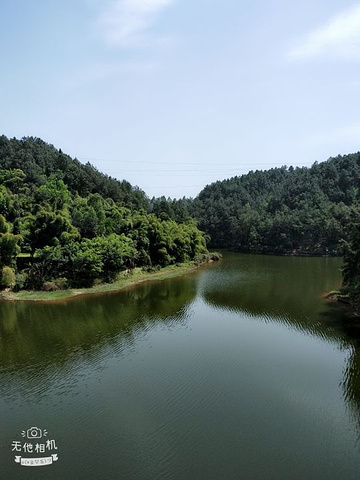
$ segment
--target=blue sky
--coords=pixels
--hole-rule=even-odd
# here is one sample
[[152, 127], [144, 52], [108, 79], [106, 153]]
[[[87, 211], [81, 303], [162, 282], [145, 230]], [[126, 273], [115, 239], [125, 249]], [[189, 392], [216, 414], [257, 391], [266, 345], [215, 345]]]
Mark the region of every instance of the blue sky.
[[248, 2], [236, 0], [86, 0], [1, 0], [0, 8], [1, 75], [0, 132], [10, 137], [37, 136], [84, 162], [89, 161], [108, 174], [140, 186], [150, 196], [195, 196], [206, 184], [252, 170], [284, 165], [310, 165], [336, 155], [360, 150], [360, 2], [331, 0], [273, 0], [255, 0]]

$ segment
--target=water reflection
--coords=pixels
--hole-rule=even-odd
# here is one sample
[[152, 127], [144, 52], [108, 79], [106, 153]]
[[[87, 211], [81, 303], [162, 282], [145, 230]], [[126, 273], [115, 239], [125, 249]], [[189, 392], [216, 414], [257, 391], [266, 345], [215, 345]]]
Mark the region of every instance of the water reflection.
[[236, 255], [229, 253], [221, 264], [215, 266], [213, 270], [202, 276], [199, 287], [205, 301], [213, 307], [233, 311], [241, 311], [253, 316], [275, 317], [295, 327], [305, 330], [322, 327], [319, 323], [319, 312], [326, 310], [326, 305], [320, 299], [321, 295], [333, 289], [341, 283], [340, 269], [341, 259], [327, 258], [281, 257], [253, 255]]
[[[48, 420], [47, 426], [60, 433], [68, 448], [67, 455], [51, 478], [64, 478], [66, 473], [77, 479], [121, 478], [134, 479], [149, 478], [248, 479], [278, 478], [340, 478], [339, 472], [345, 473], [337, 457], [333, 476], [329, 477], [327, 457], [352, 442], [352, 435], [343, 434], [341, 428], [350, 428], [343, 412], [344, 403], [338, 385], [342, 363], [346, 359], [342, 384], [345, 400], [356, 418], [360, 419], [360, 380], [359, 347], [356, 325], [346, 320], [343, 309], [322, 299], [321, 294], [335, 288], [340, 282], [340, 259], [263, 257], [228, 253], [221, 263], [212, 265], [187, 276], [142, 285], [114, 294], [78, 298], [54, 304], [17, 302], [0, 302], [0, 399], [2, 430], [12, 435], [15, 420], [22, 424], [28, 417]], [[78, 466], [75, 453], [78, 431], [84, 439], [95, 435], [101, 431], [104, 439], [102, 451], [96, 451], [94, 442], [87, 443], [86, 462]], [[101, 475], [93, 472], [99, 460], [110, 451], [114, 460]], [[328, 433], [332, 427], [332, 416], [336, 416], [342, 440], [332, 442]], [[315, 445], [314, 432], [325, 442], [329, 439], [329, 450]], [[356, 469], [350, 461], [346, 466], [349, 480]], [[3, 478], [15, 478], [10, 462]]]
[[341, 259], [331, 258], [278, 257], [246, 255], [235, 255], [228, 252], [223, 263], [215, 266], [213, 270], [204, 273], [199, 279], [199, 289], [205, 302], [215, 308], [246, 314], [267, 322], [277, 322], [334, 343], [339, 348], [348, 351], [349, 355], [344, 369], [342, 385], [345, 399], [360, 423], [360, 321], [352, 315], [348, 307], [338, 303], [324, 300], [323, 294], [341, 286]]
[[177, 322], [186, 321], [186, 310], [196, 294], [194, 277], [183, 281], [164, 281], [154, 284], [142, 285], [117, 294], [111, 294], [81, 298], [54, 304], [45, 303], [5, 302], [0, 303], [0, 364], [2, 369], [9, 368], [17, 369], [22, 366], [41, 363], [42, 369], [51, 364], [66, 362], [68, 355], [79, 350], [90, 351], [96, 346], [101, 348], [101, 345], [108, 344], [120, 337], [129, 344], [138, 330], [151, 328], [154, 323], [160, 322], [166, 326], [176, 316]]

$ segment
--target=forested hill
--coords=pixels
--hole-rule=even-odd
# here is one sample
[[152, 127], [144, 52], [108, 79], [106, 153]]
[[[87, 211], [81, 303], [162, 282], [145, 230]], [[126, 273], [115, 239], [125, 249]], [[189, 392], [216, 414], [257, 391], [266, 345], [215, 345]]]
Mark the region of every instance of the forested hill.
[[137, 187], [133, 187], [129, 182], [116, 180], [100, 172], [89, 163], [85, 165], [65, 154], [60, 150], [38, 138], [29, 137], [21, 139], [9, 139], [5, 136], [0, 136], [0, 169], [10, 170], [21, 169], [26, 175], [27, 183], [37, 186], [44, 184], [50, 175], [59, 172], [62, 179], [72, 193], [77, 193], [82, 196], [98, 193], [104, 197], [109, 198], [127, 207], [136, 209], [143, 208], [148, 210], [149, 206], [146, 194]]
[[40, 289], [51, 290], [92, 286], [96, 282], [114, 282], [123, 271], [130, 272], [137, 268], [150, 271], [171, 265], [193, 262], [198, 264], [215, 257], [207, 251], [207, 236], [198, 229], [194, 220], [186, 219], [182, 222], [177, 222], [164, 215], [158, 215], [150, 212], [150, 204], [144, 193], [125, 182], [119, 182], [102, 174], [90, 165], [82, 165], [39, 139], [9, 140], [5, 137], [0, 137], [0, 289]]
[[193, 217], [199, 221], [199, 228], [211, 236], [211, 246], [219, 248], [233, 248], [243, 252], [303, 254], [341, 254], [340, 244], [345, 234], [345, 226], [351, 221], [359, 205], [360, 193], [360, 153], [348, 155], [332, 158], [322, 163], [316, 163], [311, 167], [288, 167], [275, 168], [265, 171], [252, 171], [248, 174], [213, 183], [204, 188], [195, 199], [167, 200], [163, 197], [151, 200], [151, 208], [159, 215], [162, 211], [170, 218], [178, 220]]
[[199, 227], [211, 235], [213, 247], [231, 247], [244, 251], [283, 253], [339, 253], [339, 241], [343, 238], [345, 226], [349, 220], [353, 208], [358, 206], [360, 197], [360, 153], [339, 156], [322, 163], [316, 163], [310, 168], [281, 167], [268, 170], [251, 172], [245, 175], [214, 183], [204, 188], [192, 205], [191, 212], [200, 221]]

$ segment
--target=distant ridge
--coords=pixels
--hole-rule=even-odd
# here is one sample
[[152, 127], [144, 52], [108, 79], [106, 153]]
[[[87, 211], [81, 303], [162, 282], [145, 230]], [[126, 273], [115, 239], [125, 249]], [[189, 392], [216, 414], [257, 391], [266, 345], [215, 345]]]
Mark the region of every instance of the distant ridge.
[[25, 137], [20, 140], [15, 138], [9, 139], [3, 135], [0, 139], [0, 169], [22, 169], [27, 176], [26, 181], [38, 186], [44, 184], [49, 176], [55, 173], [60, 172], [64, 182], [72, 192], [76, 192], [83, 197], [93, 193], [100, 193], [104, 198], [109, 198], [128, 207], [137, 209], [142, 208], [148, 210], [149, 206], [148, 200], [144, 192], [137, 187], [133, 187], [127, 180], [119, 181], [99, 171], [91, 163], [84, 164], [66, 154], [40, 139], [32, 137]]
[[344, 237], [344, 229], [360, 199], [360, 152], [333, 158], [321, 163], [316, 163], [311, 167], [288, 167], [275, 168], [265, 171], [257, 171], [214, 183], [204, 188], [193, 203], [191, 212], [199, 221], [199, 227], [211, 235], [213, 247], [231, 247], [243, 251], [281, 253], [340, 254], [340, 240]]

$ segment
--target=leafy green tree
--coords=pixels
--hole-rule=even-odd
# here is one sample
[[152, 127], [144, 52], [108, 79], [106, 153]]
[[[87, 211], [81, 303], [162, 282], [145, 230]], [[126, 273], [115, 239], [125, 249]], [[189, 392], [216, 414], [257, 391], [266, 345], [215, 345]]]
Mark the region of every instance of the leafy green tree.
[[0, 234], [7, 233], [8, 231], [8, 225], [4, 216], [2, 215], [0, 215]]
[[76, 234], [78, 232], [75, 228], [65, 216], [44, 210], [37, 213], [30, 225], [28, 237], [31, 248], [33, 253], [37, 249], [50, 245], [54, 245], [60, 242], [62, 234], [67, 233], [72, 233]]
[[83, 287], [87, 287], [92, 285], [95, 279], [100, 277], [103, 271], [103, 265], [100, 254], [96, 250], [85, 244], [82, 244], [77, 252], [76, 256], [73, 259], [73, 271], [68, 273], [68, 277], [72, 279], [75, 286]]
[[20, 244], [23, 238], [19, 235], [15, 235], [11, 233], [0, 233], [0, 266], [4, 266], [15, 267], [16, 263], [16, 257], [20, 252], [20, 248], [19, 244]]
[[347, 239], [343, 241], [343, 251], [344, 263], [342, 272], [343, 274], [343, 284], [345, 288], [350, 294], [352, 300], [358, 311], [360, 311], [360, 210], [356, 210], [352, 212], [352, 219], [347, 228], [348, 234]]
[[90, 242], [89, 245], [101, 256], [102, 266], [102, 275], [108, 280], [113, 279], [117, 273], [123, 270], [134, 267], [137, 259], [137, 253], [134, 242], [123, 234], [121, 235], [112, 234], [106, 237], [98, 237]]
[[71, 281], [72, 286], [81, 287], [87, 287], [92, 285], [93, 281], [101, 275], [103, 266], [100, 254], [93, 249], [86, 241], [81, 243], [71, 243], [63, 245], [57, 245], [53, 247], [48, 246], [42, 249], [37, 251], [37, 257], [38, 261], [36, 268], [41, 273], [42, 283], [54, 278], [65, 277]]
[[64, 182], [56, 176], [52, 175], [46, 185], [40, 186], [37, 192], [36, 196], [37, 202], [50, 205], [54, 212], [55, 211], [62, 210], [65, 206], [69, 204], [70, 200], [70, 194], [68, 189]]
[[11, 267], [7, 266], [3, 266], [1, 271], [0, 286], [3, 288], [11, 288], [15, 286], [16, 280], [15, 272], [14, 271]]
[[0, 214], [5, 215], [3, 216], [8, 217], [12, 210], [13, 206], [13, 198], [10, 192], [5, 186], [1, 185], [0, 186]]

